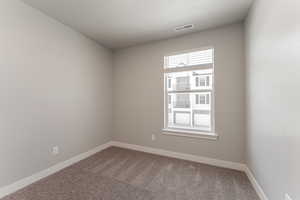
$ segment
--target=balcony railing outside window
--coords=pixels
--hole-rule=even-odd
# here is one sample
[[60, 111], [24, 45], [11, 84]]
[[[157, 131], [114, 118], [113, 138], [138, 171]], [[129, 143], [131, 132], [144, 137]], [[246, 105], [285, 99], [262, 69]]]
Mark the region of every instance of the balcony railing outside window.
[[173, 108], [190, 108], [190, 101], [188, 100], [184, 101], [175, 101], [173, 106], [175, 107]]
[[173, 90], [180, 91], [190, 90], [191, 88], [191, 84], [187, 83], [181, 83], [179, 84], [174, 84], [172, 87]]

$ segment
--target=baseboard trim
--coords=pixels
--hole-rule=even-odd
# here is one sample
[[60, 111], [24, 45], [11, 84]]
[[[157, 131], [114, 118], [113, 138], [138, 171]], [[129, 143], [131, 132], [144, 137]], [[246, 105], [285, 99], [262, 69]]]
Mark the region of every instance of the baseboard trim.
[[262, 200], [269, 200], [262, 188], [249, 168], [245, 165], [244, 171], [248, 177], [250, 181], [256, 192], [260, 198]]
[[188, 154], [170, 151], [156, 148], [148, 147], [137, 145], [120, 142], [116, 141], [112, 141], [111, 144], [113, 146], [129, 149], [139, 151], [170, 157], [180, 159], [196, 162], [226, 168], [242, 171], [244, 171], [245, 167], [245, 165], [240, 163], [227, 161], [216, 159]]
[[0, 188], [0, 199], [25, 187], [39, 180], [55, 173], [78, 162], [95, 154], [107, 148], [112, 146], [134, 150], [153, 154], [180, 159], [201, 163], [219, 167], [227, 168], [241, 171], [245, 172], [254, 188], [261, 200], [269, 200], [261, 187], [251, 171], [245, 164], [234, 162], [227, 161], [205, 157], [188, 154], [176, 152], [155, 148], [138, 145], [126, 143], [116, 141], [112, 141], [104, 144], [100, 145], [93, 149], [84, 153], [78, 155], [44, 170], [25, 178], [18, 181], [7, 186]]
[[49, 168], [34, 174], [30, 176], [20, 180], [7, 186], [0, 188], [0, 198], [2, 198], [25, 187], [39, 180], [57, 172], [80, 161], [90, 156], [107, 148], [113, 145], [109, 142], [98, 146], [93, 149], [86, 152], [82, 153], [67, 160], [57, 164]]
[[261, 200], [269, 200], [261, 187], [249, 168], [248, 168], [246, 164], [239, 163], [227, 161], [205, 157], [198, 156], [176, 152], [170, 151], [165, 150], [156, 148], [148, 147], [121, 142], [116, 141], [112, 141], [111, 144], [113, 146], [139, 151], [160, 155], [164, 156], [169, 157], [186, 160], [200, 163], [226, 168], [237, 170], [245, 172], [254, 188], [258, 195]]

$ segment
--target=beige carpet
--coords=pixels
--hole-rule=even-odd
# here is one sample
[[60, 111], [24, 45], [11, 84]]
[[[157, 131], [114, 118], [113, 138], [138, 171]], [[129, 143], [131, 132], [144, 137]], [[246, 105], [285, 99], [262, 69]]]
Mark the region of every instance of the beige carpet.
[[112, 147], [94, 155], [78, 163], [44, 179], [2, 199], [3, 200], [260, 200], [255, 192], [245, 174], [241, 172], [197, 163], [164, 157], [135, 151]]

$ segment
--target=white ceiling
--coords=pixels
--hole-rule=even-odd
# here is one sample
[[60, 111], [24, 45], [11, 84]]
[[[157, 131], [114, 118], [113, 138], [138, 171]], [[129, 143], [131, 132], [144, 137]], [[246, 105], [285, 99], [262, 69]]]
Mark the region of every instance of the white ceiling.
[[[97, 41], [101, 44], [112, 49], [125, 47], [150, 41], [168, 38], [189, 33], [240, 21], [244, 19], [253, 0], [22, 0], [26, 3], [42, 11], [52, 17], [70, 26], [76, 30]], [[193, 30], [178, 32], [174, 32], [174, 27], [192, 23], [196, 26]]]

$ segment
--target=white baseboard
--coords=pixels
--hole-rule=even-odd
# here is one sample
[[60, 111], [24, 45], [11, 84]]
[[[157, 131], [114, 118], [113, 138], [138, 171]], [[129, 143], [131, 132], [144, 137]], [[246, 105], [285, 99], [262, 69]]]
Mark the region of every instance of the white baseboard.
[[148, 153], [160, 155], [164, 156], [169, 157], [186, 160], [196, 162], [202, 163], [215, 166], [232, 169], [242, 171], [244, 171], [245, 167], [245, 165], [240, 163], [233, 162], [216, 159], [188, 154], [170, 151], [154, 148], [137, 145], [120, 142], [114, 141], [111, 142], [112, 146], [114, 146], [133, 150], [140, 151]]
[[18, 181], [7, 186], [0, 188], [0, 198], [1, 198], [10, 194], [27, 186], [39, 180], [57, 172], [61, 170], [90, 156], [107, 148], [111, 146], [111, 142], [108, 142], [93, 149], [84, 153], [82, 153], [72, 158], [57, 164], [49, 168], [44, 170], [25, 178]]
[[260, 198], [262, 200], [269, 200], [262, 188], [258, 182], [249, 168], [245, 165], [245, 167], [244, 171], [248, 177], [250, 181], [256, 192]]
[[198, 156], [176, 152], [169, 151], [161, 149], [154, 148], [137, 145], [120, 142], [116, 141], [112, 141], [110, 145], [114, 146], [144, 152], [149, 153], [180, 159], [196, 162], [202, 163], [219, 167], [227, 168], [236, 170], [243, 171], [245, 172], [254, 188], [261, 200], [269, 200], [263, 190], [246, 164], [239, 163], [227, 161], [205, 157]]
[[137, 145], [120, 142], [115, 141], [111, 141], [95, 148], [87, 152], [78, 155], [42, 171], [20, 180], [7, 186], [0, 188], [0, 198], [4, 197], [33, 183], [39, 180], [57, 172], [92, 155], [105, 149], [111, 146], [114, 146], [134, 150], [149, 153], [180, 159], [211, 165], [226, 168], [242, 171], [246, 173], [249, 179], [261, 200], [268, 200], [268, 199], [263, 190], [255, 178], [251, 171], [245, 164], [227, 161], [205, 157], [182, 153], [169, 151], [161, 149], [154, 148]]

